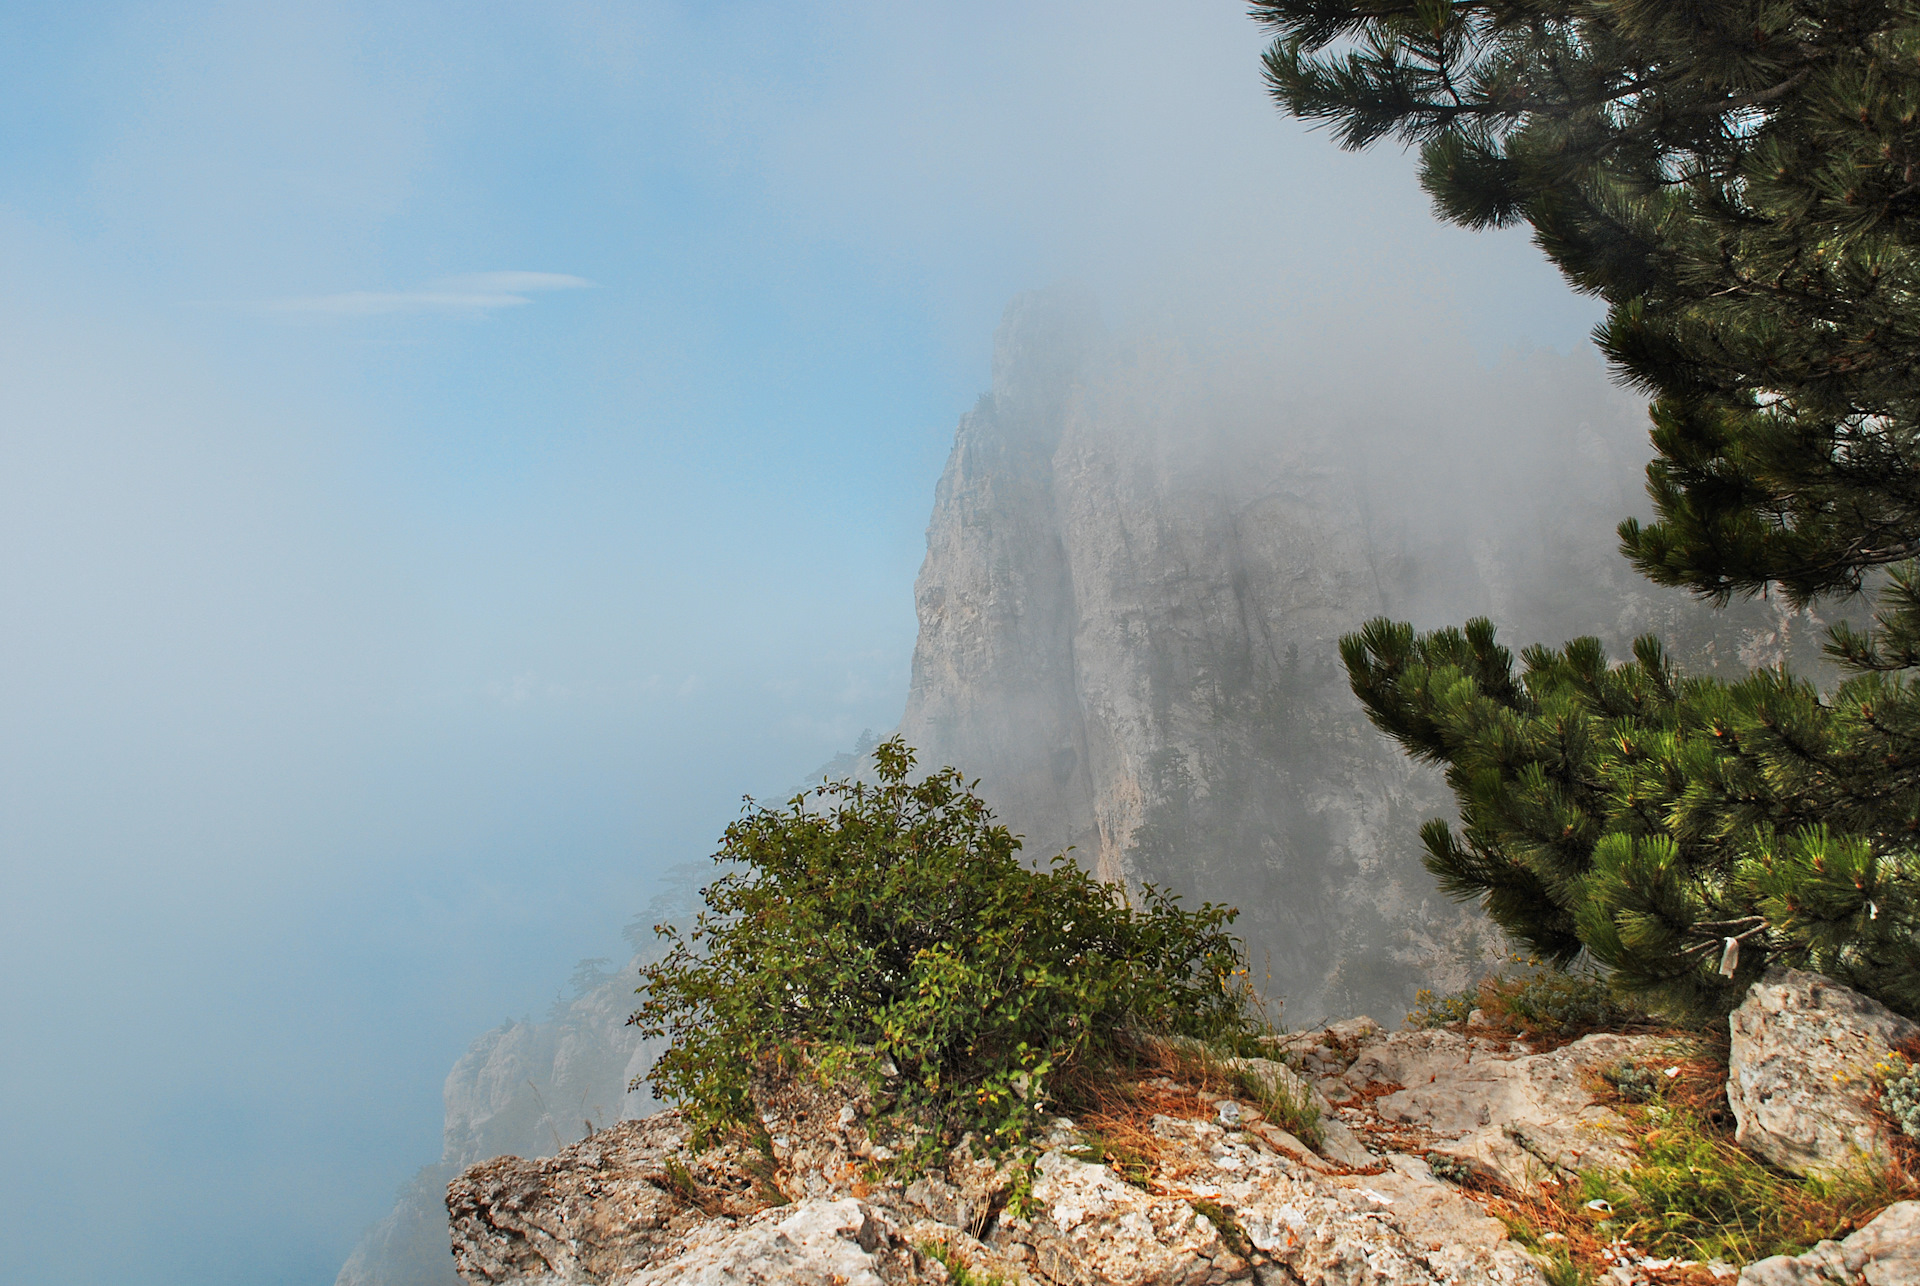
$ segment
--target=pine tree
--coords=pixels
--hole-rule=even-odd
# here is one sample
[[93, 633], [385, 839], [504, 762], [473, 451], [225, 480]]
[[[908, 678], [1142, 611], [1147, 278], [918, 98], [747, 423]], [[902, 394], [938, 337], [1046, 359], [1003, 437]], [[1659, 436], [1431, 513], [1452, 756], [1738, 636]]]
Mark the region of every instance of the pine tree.
[[1593, 639], [1524, 653], [1519, 673], [1485, 621], [1425, 636], [1383, 620], [1342, 642], [1352, 684], [1375, 723], [1417, 756], [1443, 764], [1461, 807], [1461, 827], [1426, 826], [1427, 863], [1451, 894], [1478, 899], [1516, 939], [1563, 963], [1585, 952], [1611, 967], [1620, 986], [1682, 1010], [1724, 1007], [1770, 959], [1820, 967], [1909, 1012], [1920, 1012], [1920, 856], [1920, 699], [1911, 682], [1920, 654], [1920, 312], [1920, 4], [1748, 0], [1256, 0], [1253, 13], [1276, 34], [1265, 60], [1270, 89], [1285, 111], [1329, 126], [1350, 149], [1392, 137], [1420, 148], [1421, 180], [1442, 216], [1472, 228], [1525, 222], [1570, 283], [1610, 306], [1595, 338], [1620, 374], [1653, 396], [1652, 524], [1621, 523], [1622, 551], [1648, 577], [1722, 603], [1734, 596], [1778, 592], [1797, 604], [1871, 590], [1880, 608], [1869, 630], [1835, 629], [1827, 650], [1852, 676], [1829, 696], [1779, 670], [1730, 684], [1679, 676], [1651, 638], [1616, 666]]

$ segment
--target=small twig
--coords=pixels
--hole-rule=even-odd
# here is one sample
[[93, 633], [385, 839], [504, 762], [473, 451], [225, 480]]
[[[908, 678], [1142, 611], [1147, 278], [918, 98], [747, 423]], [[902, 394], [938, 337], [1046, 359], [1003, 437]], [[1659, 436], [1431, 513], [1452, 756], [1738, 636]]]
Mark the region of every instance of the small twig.
[[1692, 931], [1696, 932], [1705, 931], [1717, 934], [1722, 931], [1743, 926], [1765, 926], [1764, 917], [1756, 915], [1721, 921], [1704, 921], [1696, 922]]

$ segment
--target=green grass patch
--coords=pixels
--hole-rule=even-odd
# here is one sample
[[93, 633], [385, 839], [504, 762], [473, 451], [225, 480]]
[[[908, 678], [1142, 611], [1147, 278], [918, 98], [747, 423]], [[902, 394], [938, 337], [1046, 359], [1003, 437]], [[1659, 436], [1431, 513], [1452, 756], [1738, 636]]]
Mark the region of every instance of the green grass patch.
[[949, 1274], [949, 1286], [1007, 1286], [1006, 1280], [998, 1275], [979, 1272], [970, 1267], [967, 1262], [948, 1242], [930, 1241], [916, 1247], [921, 1254], [942, 1264]]
[[1071, 1150], [1079, 1160], [1107, 1166], [1126, 1182], [1146, 1190], [1157, 1161], [1152, 1151], [1136, 1142], [1130, 1142], [1118, 1132], [1111, 1132], [1082, 1123], [1079, 1130], [1083, 1143]]
[[1608, 1201], [1612, 1234], [1656, 1256], [1746, 1263], [1775, 1254], [1799, 1254], [1823, 1239], [1847, 1233], [1888, 1204], [1909, 1195], [1912, 1185], [1892, 1173], [1863, 1170], [1837, 1178], [1796, 1178], [1769, 1169], [1688, 1110], [1668, 1108], [1656, 1101], [1646, 1110], [1654, 1126], [1640, 1142], [1640, 1160], [1623, 1174], [1584, 1174], [1579, 1199]]
[[1160, 1043], [1169, 1073], [1199, 1089], [1235, 1097], [1255, 1107], [1267, 1120], [1317, 1149], [1324, 1142], [1320, 1107], [1306, 1081], [1290, 1071], [1285, 1077], [1266, 1075], [1261, 1068], [1236, 1063], [1235, 1046], [1188, 1039], [1170, 1039]]

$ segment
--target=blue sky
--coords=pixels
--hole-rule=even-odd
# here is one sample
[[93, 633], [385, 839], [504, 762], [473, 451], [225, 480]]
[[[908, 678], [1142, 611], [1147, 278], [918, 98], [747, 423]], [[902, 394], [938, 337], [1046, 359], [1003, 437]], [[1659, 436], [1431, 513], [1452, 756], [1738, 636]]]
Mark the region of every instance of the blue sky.
[[0, 1236], [19, 1281], [324, 1284], [399, 1182], [437, 1154], [439, 1081], [468, 1038], [506, 1016], [542, 1011], [578, 957], [611, 955], [659, 869], [702, 857], [745, 793], [775, 794], [901, 711], [913, 635], [911, 584], [953, 423], [986, 385], [991, 328], [1013, 292], [1073, 280], [1097, 290], [1116, 324], [1231, 327], [1292, 315], [1331, 335], [1465, 336], [1488, 361], [1509, 345], [1575, 348], [1594, 319], [1517, 235], [1475, 236], [1435, 226], [1399, 155], [1345, 156], [1268, 109], [1258, 82], [1259, 35], [1234, 2], [1025, 3], [32, 4], [0, 7], [0, 1025]]

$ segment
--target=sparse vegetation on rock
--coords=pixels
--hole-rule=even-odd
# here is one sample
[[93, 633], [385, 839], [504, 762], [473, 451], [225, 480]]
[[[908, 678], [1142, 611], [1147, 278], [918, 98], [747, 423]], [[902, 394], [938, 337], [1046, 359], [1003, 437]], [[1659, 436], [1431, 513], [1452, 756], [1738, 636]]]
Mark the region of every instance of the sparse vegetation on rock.
[[[1900, 1019], [1831, 981], [1780, 971], [1748, 998], [1756, 1017], [1730, 1042], [1706, 1031], [1651, 1027], [1569, 1034], [1552, 1006], [1532, 1038], [1509, 1009], [1392, 1033], [1362, 1018], [1314, 1031], [1220, 1041], [1133, 1038], [1059, 1083], [1058, 1111], [1035, 1122], [1021, 1155], [995, 1154], [971, 1133], [912, 1168], [878, 1164], [876, 1142], [898, 1128], [885, 1099], [799, 1055], [750, 1078], [747, 1094], [759, 1135], [702, 1147], [680, 1109], [601, 1132], [547, 1161], [499, 1160], [472, 1168], [449, 1188], [456, 1259], [472, 1284], [650, 1286], [695, 1280], [726, 1286], [796, 1283], [926, 1286], [1224, 1286], [1228, 1282], [1450, 1286], [1482, 1282], [1521, 1286], [1703, 1286], [1740, 1274], [1741, 1286], [1870, 1286], [1920, 1275], [1920, 1193], [1904, 1142], [1869, 1156], [1855, 1131], [1824, 1128], [1899, 1070], [1885, 1043], [1906, 1033]], [[1798, 1122], [1769, 1107], [1766, 1128], [1807, 1148], [1806, 1175], [1779, 1170], [1735, 1136], [1743, 1099], [1728, 1086], [1751, 1085], [1788, 1103]], [[1324, 1135], [1312, 1143], [1275, 1111], [1274, 1081], [1323, 1115]], [[1535, 991], [1578, 996], [1586, 987], [1532, 975]], [[1874, 1065], [1858, 1085], [1832, 1074], [1865, 1058]]]

